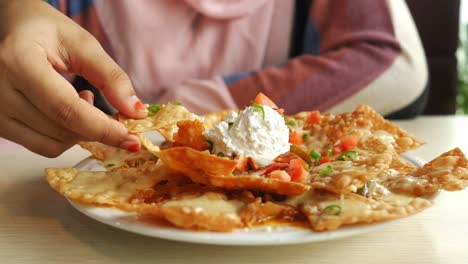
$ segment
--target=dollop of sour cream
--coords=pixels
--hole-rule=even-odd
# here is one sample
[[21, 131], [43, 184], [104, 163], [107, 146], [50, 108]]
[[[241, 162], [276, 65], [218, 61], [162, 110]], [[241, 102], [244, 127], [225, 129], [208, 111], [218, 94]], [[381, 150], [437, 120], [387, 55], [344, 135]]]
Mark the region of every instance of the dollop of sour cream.
[[265, 166], [272, 163], [277, 156], [290, 150], [289, 137], [289, 130], [285, 123], [284, 118], [273, 109], [267, 106], [263, 106], [264, 115], [259, 109], [251, 106], [244, 109], [239, 114], [232, 112], [227, 115], [224, 121], [219, 123], [214, 127], [203, 132], [204, 136], [213, 143], [213, 154], [222, 153], [226, 156], [239, 155], [252, 158], [258, 165]]

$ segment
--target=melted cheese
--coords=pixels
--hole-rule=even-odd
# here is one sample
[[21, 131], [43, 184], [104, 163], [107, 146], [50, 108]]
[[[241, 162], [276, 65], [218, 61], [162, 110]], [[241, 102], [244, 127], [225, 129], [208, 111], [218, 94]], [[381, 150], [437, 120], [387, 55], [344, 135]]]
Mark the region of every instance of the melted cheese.
[[242, 208], [243, 204], [242, 202], [234, 200], [226, 200], [219, 197], [216, 199], [209, 193], [200, 196], [195, 198], [191, 198], [176, 200], [169, 201], [164, 203], [163, 207], [180, 207], [184, 209], [188, 212], [193, 212], [197, 213], [204, 212], [211, 214], [224, 214], [230, 217], [239, 218], [238, 211]]
[[394, 136], [387, 132], [383, 130], [378, 130], [374, 132], [374, 135], [378, 137], [385, 145], [392, 147], [395, 142], [395, 140]]
[[391, 183], [390, 183], [389, 187], [392, 188], [402, 190], [411, 190], [415, 188], [415, 186], [419, 185], [422, 186], [428, 184], [428, 183], [427, 179], [423, 179], [414, 177], [410, 175], [403, 177]]
[[342, 208], [341, 209], [340, 217], [344, 217], [356, 215], [362, 215], [366, 213], [364, 212], [371, 210], [371, 209], [370, 205], [363, 202], [357, 200], [343, 199], [338, 199], [336, 200], [326, 201], [319, 203], [318, 207], [322, 210], [328, 206], [333, 205], [338, 205]]
[[63, 187], [66, 193], [72, 194], [85, 193], [84, 195], [89, 198], [94, 196], [97, 201], [105, 199], [119, 200], [123, 201], [134, 195], [137, 190], [149, 188], [154, 184], [159, 176], [146, 176], [142, 177], [142, 175], [132, 170], [130, 171], [114, 172], [110, 175], [104, 172], [79, 172], [72, 180], [67, 182]]

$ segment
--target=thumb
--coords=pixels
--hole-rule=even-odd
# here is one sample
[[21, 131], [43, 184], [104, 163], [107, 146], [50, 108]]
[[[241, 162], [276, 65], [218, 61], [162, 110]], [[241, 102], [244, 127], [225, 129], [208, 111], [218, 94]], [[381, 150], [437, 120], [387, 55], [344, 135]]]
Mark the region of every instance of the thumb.
[[143, 118], [147, 116], [147, 110], [136, 95], [130, 80], [128, 76], [119, 66], [104, 50], [96, 39], [87, 32], [80, 36], [79, 41], [72, 41], [67, 43], [68, 47], [64, 47], [67, 52], [68, 57], [69, 67], [72, 72], [80, 75], [86, 79], [97, 88], [101, 90], [111, 105], [120, 112], [132, 118]]

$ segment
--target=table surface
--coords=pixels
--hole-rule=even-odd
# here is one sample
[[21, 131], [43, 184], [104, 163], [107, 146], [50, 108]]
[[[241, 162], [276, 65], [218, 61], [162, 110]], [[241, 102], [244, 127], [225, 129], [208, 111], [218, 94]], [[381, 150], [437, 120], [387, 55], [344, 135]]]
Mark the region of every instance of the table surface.
[[[43, 175], [44, 167], [70, 167], [87, 156], [87, 152], [75, 147], [55, 159], [47, 159], [31, 153], [23, 149], [0, 147], [0, 263], [188, 263], [262, 263], [368, 263], [468, 263], [468, 246], [466, 242], [468, 235], [468, 191], [441, 194], [437, 199], [435, 205], [424, 212], [386, 226], [380, 230], [358, 236], [331, 241], [298, 245], [258, 247], [240, 247], [214, 246], [175, 242], [146, 237], [115, 229], [90, 219], [73, 209], [64, 198], [53, 191], [48, 185]], [[397, 122], [402, 127], [428, 143], [412, 153], [428, 161], [448, 150], [458, 146], [468, 155], [468, 117], [457, 116], [445, 117], [422, 117], [414, 120]]]

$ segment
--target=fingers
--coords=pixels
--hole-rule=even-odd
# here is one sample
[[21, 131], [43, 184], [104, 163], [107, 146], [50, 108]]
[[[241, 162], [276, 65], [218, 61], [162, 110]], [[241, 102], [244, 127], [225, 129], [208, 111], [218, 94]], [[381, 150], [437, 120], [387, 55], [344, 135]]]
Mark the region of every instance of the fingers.
[[83, 140], [83, 138], [77, 134], [57, 124], [48, 118], [25, 98], [19, 91], [15, 90], [3, 93], [4, 98], [12, 107], [7, 108], [6, 113], [7, 116], [13, 119], [18, 120], [40, 133], [62, 143], [72, 145], [81, 140]]
[[80, 37], [80, 41], [75, 41], [65, 42], [69, 63], [69, 68], [74, 72], [82, 76], [95, 86], [101, 90], [109, 102], [117, 109], [124, 114], [134, 118], [144, 118], [147, 114], [147, 110], [136, 96], [130, 80], [126, 73], [117, 65], [103, 49], [98, 42], [87, 33], [82, 34], [75, 34], [78, 36], [70, 36], [74, 38]]
[[126, 128], [119, 122], [110, 118], [102, 112], [85, 101], [80, 99], [71, 84], [55, 71], [50, 64], [45, 63], [47, 59], [37, 59], [35, 64], [24, 63], [19, 67], [29, 74], [22, 77], [21, 91], [30, 101], [37, 108], [57, 124], [74, 132], [88, 140], [102, 142], [109, 145], [120, 146], [133, 151], [139, 150], [140, 144], [138, 136], [129, 134]]
[[89, 90], [84, 90], [79, 92], [79, 97], [86, 101], [87, 102], [91, 105], [94, 105], [94, 94]]
[[2, 131], [2, 137], [3, 137], [14, 142], [21, 142], [22, 145], [33, 152], [51, 158], [56, 157], [72, 146], [58, 141], [52, 138], [38, 132], [31, 128], [27, 126], [23, 123], [13, 119], [8, 119], [1, 122], [3, 124]]

